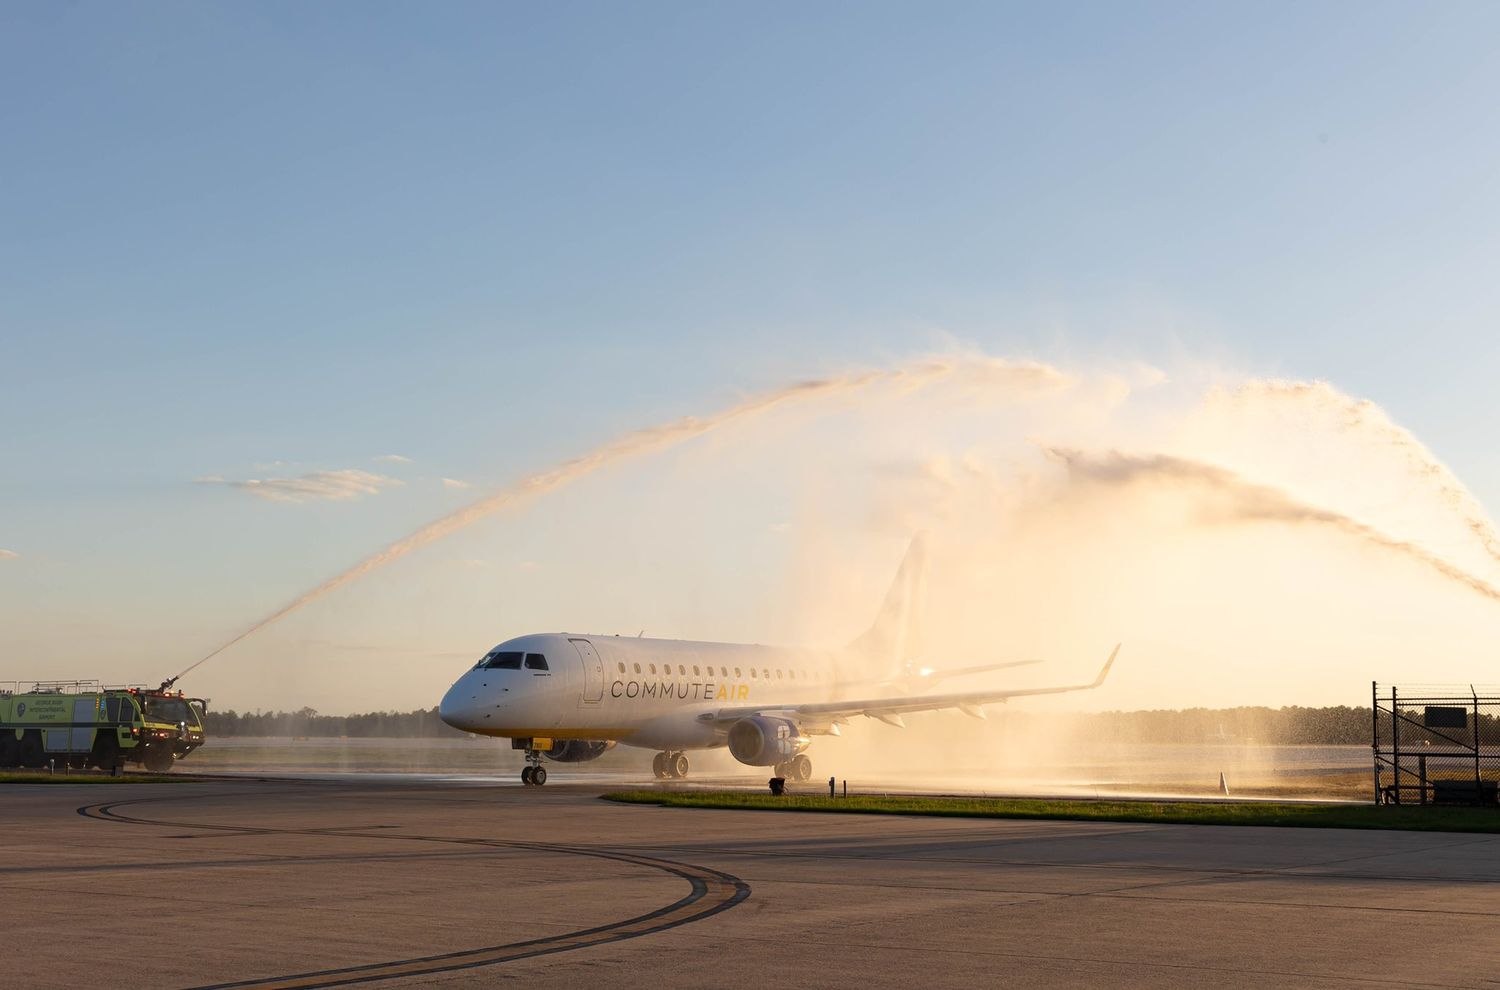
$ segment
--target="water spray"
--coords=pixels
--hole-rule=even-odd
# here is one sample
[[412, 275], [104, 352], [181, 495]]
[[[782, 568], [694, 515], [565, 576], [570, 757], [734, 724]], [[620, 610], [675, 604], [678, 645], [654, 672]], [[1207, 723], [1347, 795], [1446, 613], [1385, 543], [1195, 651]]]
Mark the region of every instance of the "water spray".
[[623, 435], [583, 455], [533, 475], [436, 520], [305, 593], [246, 629], [163, 683], [163, 690], [207, 661], [314, 600], [415, 551], [524, 500], [553, 492], [598, 470], [640, 455], [662, 451], [774, 408], [796, 402], [833, 398], [882, 385], [917, 389], [961, 371], [988, 384], [998, 383], [1025, 391], [1055, 387], [1063, 377], [1046, 365], [976, 357], [948, 358], [926, 358], [886, 370], [864, 370], [791, 384], [756, 395], [705, 417], [686, 417]]
[[[990, 399], [1031, 399], [1069, 391], [1078, 380], [1048, 365], [1003, 360], [973, 353], [917, 359], [885, 369], [851, 371], [764, 391], [706, 416], [681, 418], [618, 436], [583, 454], [524, 478], [432, 522], [308, 590], [223, 643], [161, 684], [164, 691], [206, 662], [313, 601], [495, 513], [558, 490], [597, 471], [639, 456], [661, 452], [777, 408], [853, 396], [879, 389], [886, 395], [907, 396], [944, 380]], [[1144, 455], [1086, 453], [1044, 443], [1041, 448], [1067, 465], [1073, 483], [1175, 485], [1207, 500], [1202, 511], [1227, 521], [1300, 523], [1324, 526], [1413, 561], [1492, 600], [1500, 601], [1500, 589], [1419, 543], [1398, 538], [1351, 515], [1301, 501], [1284, 490], [1257, 483], [1226, 468], [1160, 453]], [[1251, 381], [1229, 394], [1232, 401], [1246, 408], [1296, 404], [1332, 417], [1334, 429], [1395, 455], [1408, 475], [1422, 483], [1483, 548], [1498, 558], [1496, 529], [1464, 485], [1409, 433], [1392, 422], [1378, 406], [1350, 397], [1323, 383]]]
[[1164, 455], [1128, 455], [1117, 452], [1093, 456], [1077, 451], [1049, 447], [1046, 453], [1064, 463], [1074, 481], [1117, 486], [1146, 483], [1193, 487], [1213, 493], [1221, 499], [1214, 508], [1232, 521], [1302, 523], [1326, 526], [1371, 545], [1406, 557], [1493, 601], [1500, 602], [1500, 589], [1413, 542], [1396, 539], [1350, 516], [1302, 502], [1280, 489], [1254, 483], [1223, 467]]

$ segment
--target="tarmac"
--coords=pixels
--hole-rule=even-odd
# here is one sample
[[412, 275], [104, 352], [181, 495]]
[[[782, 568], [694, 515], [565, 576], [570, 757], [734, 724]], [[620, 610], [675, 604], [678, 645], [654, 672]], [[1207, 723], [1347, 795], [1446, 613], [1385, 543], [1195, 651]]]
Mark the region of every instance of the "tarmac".
[[599, 786], [376, 781], [222, 780], [136, 785], [0, 785], [0, 987], [196, 988], [431, 987], [1038, 987], [1500, 987], [1500, 835], [949, 819], [669, 809], [601, 802]]

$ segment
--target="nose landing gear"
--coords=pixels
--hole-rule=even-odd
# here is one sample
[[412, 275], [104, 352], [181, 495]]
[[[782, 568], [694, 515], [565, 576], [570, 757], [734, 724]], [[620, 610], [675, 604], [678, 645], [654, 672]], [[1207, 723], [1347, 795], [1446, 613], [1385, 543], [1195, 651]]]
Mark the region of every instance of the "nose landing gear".
[[653, 773], [659, 779], [681, 779], [687, 776], [690, 768], [688, 759], [684, 753], [663, 752], [656, 754], [653, 760]]
[[521, 779], [523, 784], [529, 786], [540, 786], [545, 784], [547, 777], [547, 770], [540, 765], [542, 756], [540, 751], [528, 749], [524, 755], [528, 765], [522, 770]]
[[786, 763], [775, 766], [774, 771], [775, 775], [790, 781], [805, 782], [812, 778], [812, 762], [805, 754], [799, 754]]

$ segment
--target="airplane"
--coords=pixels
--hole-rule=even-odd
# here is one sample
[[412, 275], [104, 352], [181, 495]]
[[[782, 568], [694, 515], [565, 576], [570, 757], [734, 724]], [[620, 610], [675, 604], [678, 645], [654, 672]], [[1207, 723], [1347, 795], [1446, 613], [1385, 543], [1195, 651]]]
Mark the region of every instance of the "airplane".
[[931, 692], [940, 680], [1038, 662], [1021, 660], [936, 671], [913, 663], [919, 635], [919, 601], [925, 574], [925, 542], [920, 533], [911, 543], [872, 627], [842, 651], [566, 633], [532, 634], [508, 640], [494, 647], [452, 685], [439, 704], [439, 717], [450, 726], [475, 734], [511, 738], [513, 748], [525, 750], [524, 785], [543, 785], [548, 777], [542, 758], [563, 764], [595, 760], [617, 744], [657, 750], [652, 767], [657, 779], [681, 779], [690, 772], [687, 751], [725, 748], [742, 764], [773, 768], [775, 775], [794, 782], [811, 780], [813, 764], [806, 753], [815, 735], [837, 735], [855, 717], [864, 716], [901, 728], [904, 714], [951, 709], [984, 719], [984, 706], [1015, 698], [1095, 689], [1103, 683], [1121, 647], [1117, 644], [1092, 683], [1051, 687]]

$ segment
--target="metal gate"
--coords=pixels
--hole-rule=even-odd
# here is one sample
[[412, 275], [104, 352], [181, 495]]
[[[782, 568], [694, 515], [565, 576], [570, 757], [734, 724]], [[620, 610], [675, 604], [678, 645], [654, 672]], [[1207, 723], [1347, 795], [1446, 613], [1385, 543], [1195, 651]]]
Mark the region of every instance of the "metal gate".
[[584, 673], [584, 689], [581, 700], [582, 704], [598, 704], [602, 698], [604, 682], [603, 663], [594, 646], [586, 639], [570, 639], [582, 661]]
[[1372, 747], [1374, 759], [1374, 798], [1377, 804], [1458, 804], [1495, 805], [1500, 791], [1500, 692], [1492, 687], [1481, 693], [1475, 685], [1451, 686], [1426, 685], [1403, 687], [1388, 685], [1383, 693], [1377, 684], [1372, 685]]

